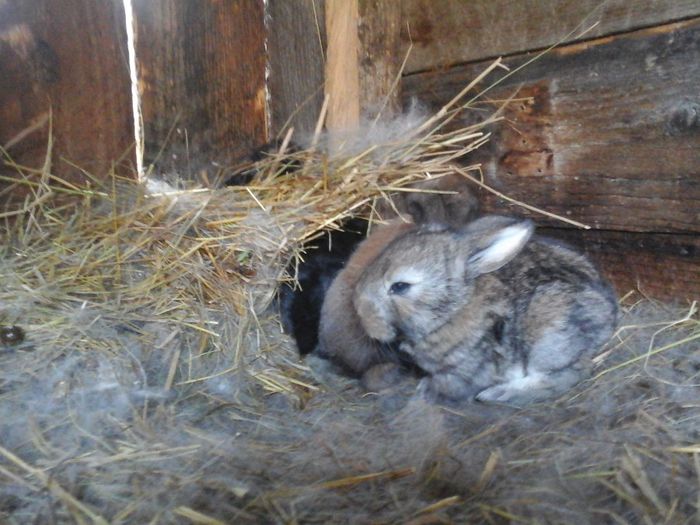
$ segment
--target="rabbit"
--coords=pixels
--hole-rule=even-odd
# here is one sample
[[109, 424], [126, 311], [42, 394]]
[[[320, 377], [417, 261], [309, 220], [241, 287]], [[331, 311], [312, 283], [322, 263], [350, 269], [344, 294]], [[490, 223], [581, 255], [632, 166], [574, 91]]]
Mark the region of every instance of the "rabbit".
[[[328, 238], [324, 237], [305, 247], [307, 252], [304, 262], [298, 268], [289, 268], [289, 273], [296, 273], [300, 287], [280, 286], [277, 303], [280, 313], [283, 329], [294, 337], [300, 355], [306, 355], [317, 347], [321, 307], [330, 284], [341, 269], [355, 248], [366, 236], [367, 228], [366, 221], [351, 220], [344, 224], [343, 231], [331, 231]], [[384, 216], [392, 216], [397, 211], [408, 219], [419, 223], [429, 220], [442, 221], [452, 224], [460, 224], [475, 213], [477, 206], [476, 200], [468, 188], [466, 178], [453, 174], [417, 182], [413, 186], [420, 189], [451, 191], [455, 194], [421, 193], [403, 192], [394, 197], [392, 207], [386, 202], [380, 204]], [[259, 173], [257, 162], [278, 151], [282, 143], [275, 141], [263, 145], [241, 161], [241, 167], [224, 181], [225, 186], [248, 185]], [[282, 165], [280, 174], [290, 174], [302, 168], [301, 162], [293, 156]], [[298, 153], [302, 150], [297, 143], [289, 142], [286, 153]]]
[[[295, 288], [287, 284], [280, 286], [278, 294], [279, 308], [283, 329], [294, 337], [300, 355], [306, 355], [315, 350], [318, 343], [318, 329], [322, 303], [328, 289], [336, 275], [340, 272], [358, 244], [366, 237], [366, 221], [352, 220], [345, 223], [343, 231], [334, 231], [306, 246], [305, 260], [299, 264], [297, 276], [299, 287]], [[295, 269], [291, 268], [287, 271], [294, 275]]]
[[586, 258], [561, 243], [535, 235], [532, 221], [499, 216], [485, 216], [461, 228], [429, 227], [407, 231], [395, 237], [364, 271], [354, 290], [353, 303], [363, 329], [369, 337], [383, 344], [396, 344], [428, 374], [421, 382], [420, 393], [428, 398], [455, 401], [473, 400], [519, 406], [559, 395], [572, 387], [584, 377], [590, 365], [590, 359], [613, 334], [617, 320], [617, 301], [613, 290]]
[[[469, 181], [458, 174], [454, 173], [448, 175], [420, 181], [413, 184], [408, 188], [423, 190], [433, 190], [453, 192], [449, 193], [416, 192], [412, 191], [400, 192], [392, 199], [395, 207], [399, 214], [407, 214], [410, 220], [416, 224], [425, 224], [432, 223], [443, 224], [455, 227], [460, 227], [474, 219], [478, 213], [479, 205], [477, 198], [469, 189]], [[385, 202], [380, 207], [385, 210], [388, 206]]]
[[[344, 231], [330, 232], [330, 243], [324, 236], [307, 250], [306, 260], [298, 269], [299, 288], [295, 289], [289, 286], [279, 287], [279, 306], [284, 329], [294, 337], [301, 356], [310, 353], [319, 345], [317, 355], [329, 358], [346, 373], [353, 376], [362, 376], [368, 365], [377, 361], [377, 347], [368, 352], [373, 358], [358, 359], [362, 352], [355, 349], [350, 342], [366, 340], [364, 333], [360, 331], [349, 337], [350, 326], [358, 329], [357, 316], [352, 307], [350, 290], [354, 285], [360, 272], [356, 264], [366, 265], [386, 240], [389, 232], [380, 233], [383, 227], [378, 227], [377, 237], [364, 246], [353, 263], [353, 269], [348, 270], [338, 285], [329, 290], [332, 281], [342, 269], [355, 249], [366, 236], [367, 222], [355, 219], [344, 224]], [[449, 194], [405, 192], [394, 197], [394, 207], [382, 203], [383, 216], [395, 215], [394, 208], [410, 223], [432, 221], [449, 224], [460, 225], [474, 216], [478, 209], [478, 203], [468, 187], [465, 179], [456, 174], [414, 183], [415, 188], [456, 192]], [[329, 292], [332, 296], [325, 311], [326, 321], [320, 323], [323, 305]], [[319, 344], [319, 330], [325, 330], [325, 344]], [[396, 352], [382, 347], [393, 358], [397, 357]], [[395, 372], [387, 367], [387, 373], [390, 377]], [[404, 228], [392, 224], [391, 228]]]
[[362, 378], [363, 385], [369, 390], [379, 390], [395, 383], [400, 377], [397, 373], [397, 366], [410, 369], [419, 375], [423, 372], [416, 367], [412, 359], [394, 345], [383, 344], [369, 338], [363, 329], [352, 302], [352, 294], [362, 272], [394, 238], [416, 228], [416, 224], [439, 224], [457, 227], [462, 226], [474, 218], [478, 212], [478, 202], [467, 186], [466, 180], [457, 174], [418, 182], [412, 187], [422, 189], [452, 191], [456, 193], [449, 194], [410, 192], [401, 193], [394, 198], [394, 207], [408, 222], [394, 221], [382, 226], [358, 247], [346, 265], [333, 281], [327, 292], [321, 309], [318, 354], [332, 361], [343, 371], [352, 376]]
[[[359, 245], [344, 267], [331, 283], [323, 301], [320, 318], [318, 355], [330, 360], [349, 376], [362, 377], [371, 368], [384, 363], [397, 364], [401, 363], [401, 356], [389, 345], [370, 339], [364, 331], [352, 303], [352, 293], [357, 281], [367, 265], [371, 263], [385, 247], [397, 237], [415, 228], [415, 223], [396, 221], [378, 227], [375, 232]], [[384, 374], [380, 370], [390, 375], [394, 373], [393, 367], [375, 368], [367, 378], [371, 390], [380, 388]]]

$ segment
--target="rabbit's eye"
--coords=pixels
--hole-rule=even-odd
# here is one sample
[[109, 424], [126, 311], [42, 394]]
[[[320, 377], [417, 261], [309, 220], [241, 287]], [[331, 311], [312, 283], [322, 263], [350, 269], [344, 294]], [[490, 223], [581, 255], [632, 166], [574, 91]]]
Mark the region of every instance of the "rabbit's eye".
[[390, 294], [402, 295], [411, 287], [410, 283], [403, 282], [395, 282], [390, 286], [389, 291]]

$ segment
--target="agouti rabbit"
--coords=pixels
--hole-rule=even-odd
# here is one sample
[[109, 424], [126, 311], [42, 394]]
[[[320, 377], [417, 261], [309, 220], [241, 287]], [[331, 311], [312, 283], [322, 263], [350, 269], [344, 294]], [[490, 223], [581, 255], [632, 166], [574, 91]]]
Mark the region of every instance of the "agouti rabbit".
[[590, 359], [611, 336], [616, 325], [617, 302], [613, 291], [584, 256], [557, 242], [533, 236], [533, 222], [488, 215], [461, 228], [421, 228], [398, 235], [365, 270], [356, 286], [353, 301], [364, 331], [376, 341], [387, 344], [396, 343], [428, 374], [421, 387], [426, 394], [456, 400], [472, 399], [518, 405], [553, 396], [573, 387], [586, 373]]
[[[362, 375], [366, 369], [364, 363], [374, 363], [377, 351], [381, 346], [372, 342], [370, 351], [360, 343], [359, 349], [354, 346], [353, 341], [367, 341], [352, 306], [352, 290], [362, 270], [392, 238], [389, 230], [382, 232], [382, 225], [377, 228], [377, 237], [367, 241], [359, 249], [351, 269], [344, 273], [337, 286], [329, 290], [329, 285], [344, 266], [359, 243], [365, 239], [366, 223], [359, 220], [353, 220], [345, 225], [346, 231], [332, 232], [330, 241], [324, 237], [307, 251], [305, 263], [299, 267], [298, 279], [301, 287], [297, 290], [285, 285], [280, 288], [280, 310], [285, 330], [293, 335], [301, 354], [307, 354], [314, 349], [319, 339], [319, 328], [326, 333], [322, 337], [320, 354], [328, 356], [352, 375]], [[469, 182], [458, 174], [417, 182], [413, 187], [423, 190], [436, 190], [453, 192], [449, 194], [433, 193], [403, 192], [395, 196], [393, 207], [385, 203], [381, 205], [383, 218], [395, 216], [394, 209], [398, 210], [405, 220], [420, 223], [431, 222], [459, 226], [475, 216], [478, 208], [476, 199], [468, 187]], [[325, 315], [326, 319], [319, 327], [322, 305], [328, 292], [331, 296]], [[396, 352], [391, 352], [391, 358], [397, 357]], [[398, 221], [390, 229], [397, 228]], [[356, 327], [360, 332], [352, 332]]]
[[394, 200], [395, 207], [409, 223], [394, 220], [391, 224], [378, 227], [376, 231], [359, 245], [345, 266], [332, 283], [326, 294], [321, 311], [318, 354], [328, 358], [349, 374], [363, 378], [366, 387], [371, 390], [380, 389], [395, 377], [395, 368], [383, 364], [401, 364], [410, 368], [415, 366], [412, 359], [394, 345], [384, 344], [368, 337], [361, 324], [352, 302], [354, 289], [363, 271], [396, 237], [416, 228], [416, 224], [430, 224], [460, 227], [475, 217], [478, 210], [478, 202], [467, 186], [468, 182], [458, 174], [419, 182], [413, 187], [422, 190], [450, 191], [454, 193], [446, 194], [426, 192], [407, 192], [399, 194]]

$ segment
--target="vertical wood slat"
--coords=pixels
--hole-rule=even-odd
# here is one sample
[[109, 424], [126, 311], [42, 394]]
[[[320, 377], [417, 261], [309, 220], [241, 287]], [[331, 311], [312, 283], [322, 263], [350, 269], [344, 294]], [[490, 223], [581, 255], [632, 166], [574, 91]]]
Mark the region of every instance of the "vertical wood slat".
[[273, 137], [283, 132], [283, 127], [287, 124], [295, 129], [294, 138], [307, 137], [313, 132], [322, 106], [324, 94], [324, 51], [326, 43], [324, 4], [321, 0], [268, 0], [267, 8], [268, 30], [268, 58], [270, 65], [268, 84], [270, 95], [270, 135]]
[[400, 70], [399, 42], [401, 9], [400, 3], [390, 0], [326, 0], [326, 23], [328, 38], [328, 45], [326, 69], [326, 94], [330, 97], [328, 115], [326, 122], [329, 129], [349, 129], [357, 126], [362, 116], [374, 116], [384, 107], [383, 116], [388, 117], [399, 108], [399, 89], [392, 89]]
[[358, 0], [328, 0], [326, 4], [326, 24], [328, 41], [325, 92], [329, 100], [328, 112], [326, 124], [329, 129], [346, 129], [359, 126], [360, 116], [359, 66], [358, 57], [360, 43], [357, 31], [357, 25], [359, 21]]
[[265, 70], [266, 64], [263, 0], [222, 0], [215, 2], [202, 2], [198, 0], [153, 0], [134, 4], [137, 64], [145, 140], [144, 160], [147, 164], [154, 163], [156, 171], [190, 179], [205, 173], [207, 180], [228, 163], [267, 141]]
[[133, 144], [134, 138], [124, 12], [121, 0], [96, 1], [90, 0], [8, 0], [0, 4], [0, 145], [9, 145], [9, 153], [16, 162], [33, 167], [42, 166], [46, 150], [48, 125], [16, 141], [31, 125], [45, 120], [51, 110], [54, 142], [52, 172], [69, 180], [79, 182], [85, 179], [81, 172], [62, 159], [78, 165], [98, 178], [104, 177], [115, 161], [122, 159], [125, 171], [133, 173]]
[[404, 57], [400, 50], [401, 2], [393, 0], [363, 0], [360, 4], [358, 33], [361, 46], [359, 58], [360, 76], [361, 111], [373, 117], [381, 112], [383, 117], [390, 117], [400, 111], [399, 82], [401, 64]]

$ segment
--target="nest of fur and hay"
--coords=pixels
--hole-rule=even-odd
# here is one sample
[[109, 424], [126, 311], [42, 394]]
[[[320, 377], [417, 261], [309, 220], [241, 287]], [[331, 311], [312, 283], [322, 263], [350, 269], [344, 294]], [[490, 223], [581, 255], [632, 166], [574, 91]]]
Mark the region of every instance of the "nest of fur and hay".
[[410, 122], [372, 146], [346, 137], [328, 147], [317, 134], [307, 149], [293, 151], [285, 146], [256, 164], [257, 177], [244, 187], [175, 190], [113, 177], [79, 187], [51, 175], [50, 149], [44, 169], [36, 172], [17, 166], [9, 188], [22, 186], [29, 195], [23, 204], [0, 212], [4, 225], [0, 264], [0, 518], [9, 523], [462, 523], [467, 522], [688, 523], [697, 518], [700, 474], [700, 398], [700, 324], [694, 306], [684, 311], [648, 302], [627, 303], [623, 326], [598, 363], [598, 375], [559, 400], [522, 409], [468, 405], [458, 409], [425, 404], [405, 389], [367, 396], [353, 380], [319, 375], [300, 359], [292, 342], [281, 331], [274, 300], [279, 284], [294, 279], [293, 261], [303, 258], [303, 244], [357, 214], [379, 221], [377, 201], [421, 179], [452, 174], [454, 162], [487, 140], [485, 129], [498, 115], [471, 127], [446, 131], [461, 105], [459, 97], [433, 117]]

